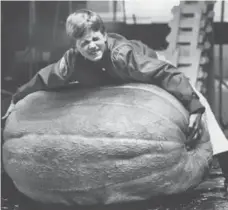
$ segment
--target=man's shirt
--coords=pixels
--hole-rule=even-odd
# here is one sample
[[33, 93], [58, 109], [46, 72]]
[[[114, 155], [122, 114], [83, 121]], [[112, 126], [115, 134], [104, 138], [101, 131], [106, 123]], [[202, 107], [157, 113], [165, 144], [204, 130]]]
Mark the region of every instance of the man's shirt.
[[109, 33], [107, 40], [107, 48], [101, 60], [96, 62], [89, 61], [85, 58], [75, 49], [69, 49], [59, 61], [42, 69], [26, 84], [19, 88], [14, 95], [12, 100], [15, 103], [31, 93], [40, 90], [46, 90], [54, 88], [65, 87], [74, 82], [77, 82], [86, 87], [102, 86], [107, 85], [115, 85], [133, 82], [138, 82], [152, 84], [159, 86], [173, 95], [179, 100], [190, 113], [204, 112], [204, 108], [200, 102], [198, 97], [194, 91], [187, 78], [170, 64], [157, 58], [156, 52], [141, 42], [134, 40], [128, 40], [119, 34]]

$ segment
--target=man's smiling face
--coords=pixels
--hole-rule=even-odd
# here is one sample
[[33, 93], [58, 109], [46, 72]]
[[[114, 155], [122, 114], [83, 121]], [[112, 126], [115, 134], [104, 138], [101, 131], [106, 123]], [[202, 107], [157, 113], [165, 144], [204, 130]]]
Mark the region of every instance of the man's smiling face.
[[90, 30], [86, 32], [84, 36], [76, 40], [76, 47], [77, 49], [81, 54], [83, 56], [87, 59], [95, 62], [101, 60], [106, 49], [106, 45], [107, 35], [105, 34], [103, 34], [99, 31], [94, 31]]

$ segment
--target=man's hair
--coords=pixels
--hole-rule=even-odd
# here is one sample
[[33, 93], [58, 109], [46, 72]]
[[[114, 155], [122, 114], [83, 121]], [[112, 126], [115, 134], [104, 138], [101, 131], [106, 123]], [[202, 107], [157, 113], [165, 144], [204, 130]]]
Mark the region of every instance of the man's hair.
[[66, 33], [72, 38], [73, 38], [77, 39], [82, 37], [88, 30], [99, 31], [103, 34], [105, 33], [105, 27], [103, 21], [100, 16], [96, 13], [92, 11], [85, 9], [79, 9], [81, 10], [77, 10], [73, 13], [69, 15], [66, 21]]

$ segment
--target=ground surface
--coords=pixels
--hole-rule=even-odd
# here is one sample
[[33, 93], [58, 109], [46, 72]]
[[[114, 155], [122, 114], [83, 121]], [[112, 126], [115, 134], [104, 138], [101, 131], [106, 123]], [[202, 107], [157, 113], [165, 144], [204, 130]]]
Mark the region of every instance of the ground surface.
[[221, 172], [215, 159], [210, 175], [207, 180], [202, 183], [199, 187], [192, 192], [187, 193], [179, 195], [172, 196], [159, 198], [154, 199], [150, 201], [137, 203], [132, 203], [123, 205], [109, 206], [110, 207], [94, 206], [89, 208], [85, 208], [76, 206], [71, 208], [58, 205], [44, 205], [35, 202], [25, 197], [17, 191], [12, 184], [11, 180], [6, 176], [2, 175], [2, 196], [1, 198], [2, 210], [78, 210], [76, 209], [83, 210], [127, 210], [125, 209], [134, 210], [228, 210], [228, 193], [224, 192], [223, 183], [224, 179], [221, 174]]

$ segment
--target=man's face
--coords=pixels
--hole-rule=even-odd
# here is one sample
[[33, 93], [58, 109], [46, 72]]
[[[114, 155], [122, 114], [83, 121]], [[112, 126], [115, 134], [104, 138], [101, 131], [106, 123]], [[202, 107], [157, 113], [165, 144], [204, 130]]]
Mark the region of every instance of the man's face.
[[91, 61], [98, 61], [102, 58], [106, 48], [106, 42], [107, 36], [103, 34], [99, 31], [94, 32], [96, 31], [89, 30], [91, 31], [86, 32], [84, 36], [83, 37], [76, 40], [76, 47], [79, 52], [87, 59]]

